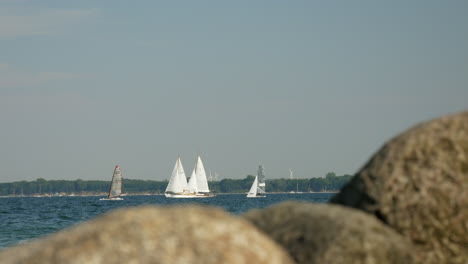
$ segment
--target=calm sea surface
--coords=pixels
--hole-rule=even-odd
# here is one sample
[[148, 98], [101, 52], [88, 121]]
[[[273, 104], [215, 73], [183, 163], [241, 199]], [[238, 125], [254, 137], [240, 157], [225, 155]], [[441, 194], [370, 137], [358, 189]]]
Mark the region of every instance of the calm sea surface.
[[297, 194], [269, 194], [264, 198], [246, 198], [244, 194], [232, 194], [218, 195], [212, 198], [196, 199], [168, 199], [161, 195], [151, 196], [126, 196], [123, 201], [100, 201], [98, 197], [16, 197], [0, 198], [0, 248], [8, 247], [14, 245], [55, 232], [70, 226], [90, 219], [96, 216], [116, 208], [144, 205], [165, 205], [186, 204], [191, 203], [221, 207], [234, 214], [240, 214], [254, 208], [264, 208], [277, 203], [288, 200], [299, 200], [317, 203], [325, 203], [335, 194], [327, 193], [299, 193]]

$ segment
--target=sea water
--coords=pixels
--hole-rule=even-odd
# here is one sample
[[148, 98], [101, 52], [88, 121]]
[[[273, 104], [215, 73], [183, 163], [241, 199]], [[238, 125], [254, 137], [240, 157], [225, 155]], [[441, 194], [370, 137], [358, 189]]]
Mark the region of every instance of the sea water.
[[100, 201], [98, 196], [51, 197], [16, 197], [0, 198], [0, 249], [18, 244], [53, 233], [81, 222], [88, 220], [113, 209], [144, 205], [156, 205], [161, 206], [187, 204], [197, 204], [220, 207], [233, 214], [241, 214], [251, 209], [268, 207], [277, 203], [288, 200], [299, 200], [317, 203], [326, 203], [334, 194], [329, 193], [296, 193], [292, 194], [268, 194], [263, 198], [246, 198], [245, 194], [221, 194], [211, 198], [175, 199], [166, 198], [162, 195], [155, 195], [125, 196], [123, 201]]

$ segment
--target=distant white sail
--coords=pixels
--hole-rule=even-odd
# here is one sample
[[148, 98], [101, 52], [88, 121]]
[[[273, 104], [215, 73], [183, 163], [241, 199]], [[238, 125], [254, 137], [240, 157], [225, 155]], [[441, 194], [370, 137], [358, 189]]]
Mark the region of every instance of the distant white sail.
[[173, 170], [172, 174], [165, 192], [172, 193], [182, 193], [189, 190], [184, 170], [181, 162], [180, 157], [177, 160]]
[[260, 194], [264, 194], [266, 191], [266, 177], [264, 171], [264, 169], [262, 165], [260, 165], [258, 169], [257, 175], [258, 177], [258, 193]]
[[258, 176], [256, 176], [254, 181], [247, 195], [247, 197], [257, 197], [258, 185]]
[[179, 168], [178, 166], [179, 179], [181, 183], [182, 187], [183, 190], [186, 191], [189, 189], [188, 186], [187, 180], [184, 169], [181, 161], [179, 157]]
[[197, 161], [195, 167], [195, 171], [197, 186], [197, 192], [202, 193], [208, 193], [210, 192], [207, 179], [206, 173], [200, 155], [198, 155]]
[[192, 172], [191, 176], [188, 183], [188, 186], [190, 193], [197, 193], [198, 191], [197, 184], [196, 169], [194, 168]]

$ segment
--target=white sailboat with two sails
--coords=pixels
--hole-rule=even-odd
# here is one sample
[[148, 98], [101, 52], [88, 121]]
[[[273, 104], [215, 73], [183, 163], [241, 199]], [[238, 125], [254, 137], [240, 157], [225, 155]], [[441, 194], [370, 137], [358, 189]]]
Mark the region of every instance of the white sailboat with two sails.
[[197, 158], [196, 164], [193, 170], [190, 178], [188, 182], [179, 156], [177, 160], [167, 187], [164, 195], [168, 198], [202, 198], [213, 197], [214, 195], [210, 192], [207, 179], [205, 170], [199, 154]]

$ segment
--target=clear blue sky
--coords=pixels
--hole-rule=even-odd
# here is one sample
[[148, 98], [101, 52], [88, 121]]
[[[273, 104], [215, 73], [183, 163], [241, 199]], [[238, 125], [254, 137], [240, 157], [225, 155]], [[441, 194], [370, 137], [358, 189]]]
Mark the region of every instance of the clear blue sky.
[[258, 164], [263, 164], [268, 178], [288, 177], [290, 167], [298, 178], [321, 177], [332, 170], [339, 175], [355, 173], [385, 141], [421, 121], [468, 108], [468, 1], [241, 1], [40, 1], [0, 0], [0, 182], [44, 179], [91, 179], [110, 180], [114, 165], [119, 164], [126, 178], [160, 180], [169, 178], [178, 154], [188, 174], [193, 168], [197, 153], [201, 153], [206, 168], [217, 172], [221, 178], [241, 178], [256, 173]]

